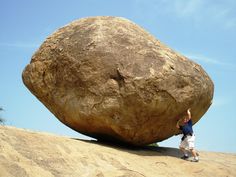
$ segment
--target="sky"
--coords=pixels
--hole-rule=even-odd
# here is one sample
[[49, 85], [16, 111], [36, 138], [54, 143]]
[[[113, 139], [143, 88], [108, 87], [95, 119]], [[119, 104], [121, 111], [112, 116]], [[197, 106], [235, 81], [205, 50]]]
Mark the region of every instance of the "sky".
[[[6, 121], [6, 125], [37, 131], [41, 131], [60, 135], [86, 139], [91, 139], [72, 130], [58, 121], [50, 111], [40, 102], [29, 91], [24, 85], [22, 81], [21, 75], [24, 68], [30, 61], [33, 54], [47, 37], [60, 27], [64, 26], [74, 20], [85, 17], [94, 16], [117, 16], [126, 18], [136, 23], [148, 31], [159, 40], [173, 49], [186, 56], [202, 66], [214, 82], [215, 89], [213, 103], [207, 112], [193, 128], [196, 135], [196, 147], [198, 150], [219, 152], [236, 153], [236, 135], [235, 131], [236, 119], [235, 113], [236, 107], [235, 101], [236, 97], [236, 84], [235, 80], [236, 74], [236, 0], [120, 0], [69, 0], [65, 1], [61, 0], [40, 0], [36, 1], [28, 0], [0, 0], [0, 74], [1, 78], [0, 87], [0, 105], [4, 110], [0, 114]], [[161, 146], [165, 146], [178, 148], [180, 136], [175, 136], [157, 144]]]

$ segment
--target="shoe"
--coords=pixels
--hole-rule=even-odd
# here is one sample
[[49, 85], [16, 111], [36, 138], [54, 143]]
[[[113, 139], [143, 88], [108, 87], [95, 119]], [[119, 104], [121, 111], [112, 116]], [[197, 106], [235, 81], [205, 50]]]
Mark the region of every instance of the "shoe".
[[180, 158], [184, 160], [185, 160], [189, 158], [189, 156], [185, 155]]
[[195, 159], [195, 158], [190, 161], [192, 162], [199, 162], [199, 159]]

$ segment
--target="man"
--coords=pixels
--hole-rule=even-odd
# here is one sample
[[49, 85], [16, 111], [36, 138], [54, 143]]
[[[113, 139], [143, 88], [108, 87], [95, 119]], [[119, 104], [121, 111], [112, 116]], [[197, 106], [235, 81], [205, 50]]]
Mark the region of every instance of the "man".
[[[181, 137], [181, 142], [179, 147], [180, 149], [184, 154], [183, 158], [182, 156], [181, 158], [187, 160], [189, 158], [187, 150], [189, 150], [191, 153], [193, 157], [192, 162], [198, 162], [199, 160], [198, 155], [199, 157], [199, 155], [194, 148], [195, 135], [193, 133], [192, 124], [190, 108], [187, 110], [187, 114], [184, 115], [183, 119], [178, 120], [176, 126], [176, 127], [182, 131], [183, 135], [182, 139]], [[180, 126], [180, 122], [181, 120], [181, 124]]]

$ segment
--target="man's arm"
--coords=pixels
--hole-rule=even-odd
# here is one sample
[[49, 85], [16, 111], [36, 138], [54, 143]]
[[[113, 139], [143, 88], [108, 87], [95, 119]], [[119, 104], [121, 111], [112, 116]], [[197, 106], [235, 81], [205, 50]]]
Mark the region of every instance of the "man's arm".
[[180, 129], [179, 122], [181, 120], [178, 120], [176, 124], [176, 128]]
[[191, 110], [190, 107], [187, 111], [189, 121], [191, 118], [191, 114], [190, 110]]

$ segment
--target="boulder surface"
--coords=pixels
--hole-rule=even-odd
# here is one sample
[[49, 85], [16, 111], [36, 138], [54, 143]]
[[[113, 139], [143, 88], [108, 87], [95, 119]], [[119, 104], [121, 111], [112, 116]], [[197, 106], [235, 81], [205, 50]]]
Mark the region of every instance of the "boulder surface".
[[28, 64], [22, 74], [24, 83], [33, 94], [62, 122], [73, 129], [83, 134], [99, 139], [129, 143], [133, 145], [143, 145], [164, 140], [179, 132], [175, 127], [177, 119], [191, 106], [193, 121], [195, 124], [204, 114], [208, 109], [212, 102], [214, 87], [213, 83], [210, 78], [201, 66], [183, 56], [169, 48], [156, 39], [142, 28], [130, 21], [126, 19], [118, 17], [91, 17], [77, 20], [59, 29], [46, 39], [33, 56], [29, 65]]

